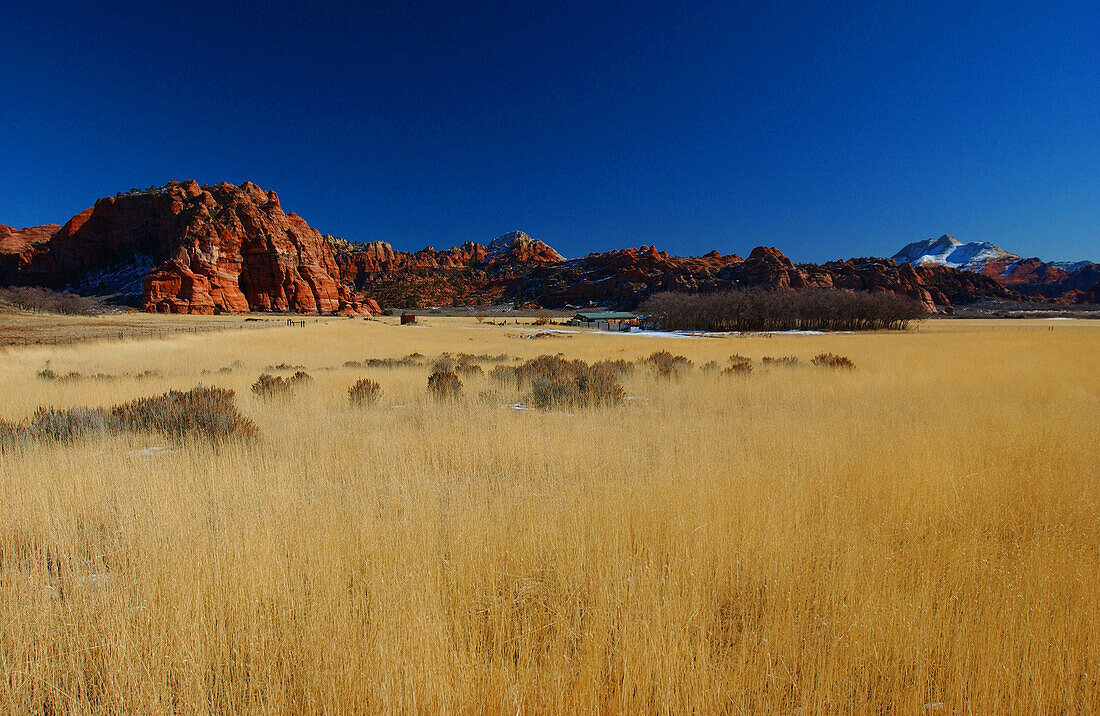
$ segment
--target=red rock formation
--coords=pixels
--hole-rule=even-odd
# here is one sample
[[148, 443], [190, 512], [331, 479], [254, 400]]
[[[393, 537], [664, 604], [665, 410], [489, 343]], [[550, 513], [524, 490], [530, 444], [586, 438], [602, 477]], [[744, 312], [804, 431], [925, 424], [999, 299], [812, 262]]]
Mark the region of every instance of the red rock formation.
[[207, 314], [216, 312], [285, 311], [316, 313], [371, 313], [377, 306], [360, 300], [338, 282], [339, 270], [332, 252], [320, 234], [294, 213], [284, 214], [275, 192], [265, 191], [248, 181], [238, 187], [225, 182], [212, 187], [190, 182], [172, 182], [159, 189], [105, 198], [61, 227], [39, 227], [34, 230], [0, 232], [0, 282], [30, 284], [59, 288], [75, 284], [85, 275], [143, 259], [155, 266], [145, 276], [141, 302], [146, 311]]
[[169, 211], [180, 217], [178, 228], [179, 241], [171, 257], [147, 276], [141, 303], [149, 311], [187, 313], [213, 313], [215, 309], [234, 312], [253, 310], [334, 313], [342, 309], [337, 267], [331, 251], [319, 233], [294, 213], [284, 214], [275, 192], [266, 192], [248, 181], [239, 188], [227, 183], [200, 188], [192, 182], [168, 187]]
[[508, 299], [520, 305], [556, 306], [602, 304], [632, 309], [648, 296], [661, 291], [707, 291], [740, 288], [792, 289], [817, 287], [864, 291], [886, 291], [911, 296], [933, 312], [950, 308], [952, 300], [973, 300], [979, 297], [1020, 297], [985, 276], [936, 267], [914, 267], [884, 259], [855, 259], [818, 265], [794, 265], [779, 249], [757, 246], [746, 259], [713, 251], [700, 257], [674, 257], [651, 246], [594, 253], [577, 260], [561, 260], [548, 246], [530, 252], [527, 235], [503, 236], [484, 249], [475, 243], [439, 252], [430, 247], [414, 253], [395, 252], [387, 243], [344, 245], [337, 255], [342, 277], [367, 293], [378, 296], [386, 305], [413, 307], [480, 304]]
[[463, 305], [483, 305], [501, 300], [534, 268], [559, 264], [565, 259], [548, 245], [521, 232], [510, 232], [484, 245], [471, 242], [439, 251], [430, 246], [415, 252], [396, 251], [386, 242], [354, 244], [329, 237], [329, 243], [334, 249], [342, 280], [348, 285], [377, 296], [387, 304], [412, 307]]
[[27, 269], [31, 261], [31, 257], [63, 227], [55, 224], [18, 229], [0, 224], [0, 283], [6, 285], [14, 281], [10, 280]]
[[981, 273], [996, 280], [1003, 285], [1012, 287], [1033, 284], [1044, 284], [1051, 283], [1064, 279], [1069, 274], [1065, 270], [1049, 264], [1035, 257], [1031, 258], [994, 261], [987, 262], [983, 267]]

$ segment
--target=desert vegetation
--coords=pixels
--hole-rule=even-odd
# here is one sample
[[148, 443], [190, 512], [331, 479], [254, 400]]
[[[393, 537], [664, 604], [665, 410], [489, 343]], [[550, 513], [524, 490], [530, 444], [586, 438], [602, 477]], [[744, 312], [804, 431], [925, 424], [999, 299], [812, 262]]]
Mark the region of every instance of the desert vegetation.
[[728, 365], [721, 371], [725, 374], [747, 374], [752, 372], [753, 368], [753, 362], [751, 358], [739, 354], [735, 354], [729, 357]]
[[372, 405], [376, 403], [381, 393], [381, 387], [379, 383], [369, 378], [361, 378], [349, 388], [349, 399], [352, 404], [357, 406]]
[[694, 365], [693, 361], [682, 355], [674, 355], [666, 350], [660, 350], [651, 354], [644, 360], [655, 372], [659, 377], [668, 378], [680, 377], [690, 371]]
[[0, 306], [7, 305], [25, 311], [37, 313], [51, 313], [65, 315], [89, 315], [95, 313], [100, 308], [95, 299], [67, 292], [61, 292], [39, 287], [11, 286], [13, 287], [0, 287]]
[[438, 401], [454, 401], [461, 397], [463, 388], [462, 383], [457, 374], [450, 370], [437, 368], [428, 376], [427, 388], [429, 393]]
[[811, 359], [811, 363], [816, 366], [832, 368], [838, 368], [851, 369], [855, 367], [853, 362], [848, 357], [829, 353], [821, 353]]
[[809, 330], [826, 331], [899, 330], [926, 316], [926, 309], [919, 301], [891, 292], [875, 293], [825, 289], [771, 290], [746, 289], [706, 293], [667, 292], [654, 295], [642, 306], [642, 311], [654, 317], [664, 330], [759, 331]]
[[285, 397], [298, 386], [312, 382], [313, 378], [310, 374], [302, 370], [296, 370], [294, 374], [288, 377], [264, 373], [252, 384], [251, 389], [254, 394], [262, 398]]
[[566, 407], [571, 408], [618, 404], [624, 399], [624, 391], [618, 377], [625, 373], [630, 365], [624, 361], [604, 361], [591, 365], [580, 359], [569, 360], [559, 355], [542, 355], [516, 366], [499, 366], [493, 370], [493, 376], [500, 380], [512, 380], [520, 389], [526, 389], [525, 403], [538, 408]]
[[108, 408], [69, 407], [61, 409], [45, 406], [37, 408], [29, 419], [16, 423], [0, 422], [0, 449], [25, 446], [31, 443], [65, 443], [83, 439], [101, 438], [107, 435], [128, 432], [153, 432], [173, 437], [199, 436], [215, 442], [235, 438], [245, 439], [254, 438], [257, 433], [255, 425], [238, 411], [233, 401], [234, 391], [218, 388], [205, 388], [200, 386], [186, 392], [173, 390], [159, 396], [141, 398]]
[[[1100, 512], [1097, 326], [1085, 321], [931, 321], [912, 332], [686, 338], [578, 333], [561, 342], [511, 340], [506, 329], [468, 319], [428, 318], [413, 332], [390, 318], [369, 322], [330, 319], [302, 328], [9, 349], [0, 358], [0, 666], [0, 713], [530, 713], [1090, 713], [1100, 701], [1100, 642], [1093, 636], [1100, 621]], [[437, 361], [465, 353], [484, 370], [442, 379], [464, 387], [440, 401], [427, 389]], [[272, 401], [249, 389], [258, 373], [280, 365], [313, 375]], [[114, 375], [113, 380], [40, 380], [44, 365], [59, 375]], [[827, 369], [812, 362], [819, 355], [847, 358], [855, 369]], [[744, 362], [755, 368], [729, 377], [722, 370]], [[371, 408], [352, 397], [358, 380]]]

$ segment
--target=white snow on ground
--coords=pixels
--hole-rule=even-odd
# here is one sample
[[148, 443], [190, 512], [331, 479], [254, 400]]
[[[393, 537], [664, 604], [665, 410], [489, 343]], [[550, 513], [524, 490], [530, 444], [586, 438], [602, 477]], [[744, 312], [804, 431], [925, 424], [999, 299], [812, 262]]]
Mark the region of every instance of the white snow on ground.
[[560, 333], [615, 336], [627, 336], [694, 339], [699, 338], [719, 338], [735, 336], [801, 335], [826, 335], [846, 333], [851, 331], [827, 331], [805, 330], [770, 331], [724, 332], [690, 331], [633, 330], [628, 332], [598, 330], [600, 329], [576, 330], [516, 327], [512, 330], [529, 332]]
[[160, 446], [151, 446], [145, 448], [137, 449], [129, 451], [127, 454], [131, 456], [159, 456], [177, 453], [178, 450]]

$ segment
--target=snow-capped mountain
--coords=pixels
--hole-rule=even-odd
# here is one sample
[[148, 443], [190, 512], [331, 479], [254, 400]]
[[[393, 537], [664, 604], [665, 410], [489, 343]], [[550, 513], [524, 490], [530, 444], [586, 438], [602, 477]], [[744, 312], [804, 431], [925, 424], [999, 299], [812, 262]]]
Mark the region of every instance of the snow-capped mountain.
[[977, 242], [963, 243], [951, 236], [945, 235], [938, 238], [910, 243], [891, 258], [896, 262], [917, 265], [940, 265], [985, 275], [1026, 295], [1061, 295], [1069, 291], [1081, 293], [1090, 301], [1097, 291], [1096, 282], [1097, 267], [1090, 261], [1064, 262], [1045, 262], [1038, 258], [1023, 258], [989, 242]]
[[962, 243], [952, 236], [944, 235], [937, 239], [929, 239], [908, 244], [891, 258], [898, 263], [908, 263], [914, 265], [936, 264], [979, 273], [985, 273], [986, 265], [992, 262], [1004, 264], [1019, 260], [1020, 256], [1011, 253], [989, 242], [978, 242]]

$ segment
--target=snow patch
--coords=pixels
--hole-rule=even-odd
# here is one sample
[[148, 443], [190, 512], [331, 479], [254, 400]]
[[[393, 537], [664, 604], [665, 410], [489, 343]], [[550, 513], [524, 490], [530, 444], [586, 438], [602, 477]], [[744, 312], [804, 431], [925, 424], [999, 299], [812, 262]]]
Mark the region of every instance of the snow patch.
[[1069, 262], [1065, 261], [1059, 262], [1051, 262], [1049, 265], [1055, 268], [1061, 269], [1069, 273], [1079, 270], [1088, 266], [1094, 265], [1093, 261], [1085, 261]]
[[86, 295], [103, 295], [140, 296], [143, 291], [144, 280], [153, 268], [154, 264], [152, 256], [137, 253], [131, 261], [108, 268], [88, 272], [81, 280], [74, 285], [67, 287], [73, 292]]
[[128, 451], [126, 455], [133, 456], [152, 457], [178, 453], [178, 450], [160, 446], [149, 446], [149, 447]]

